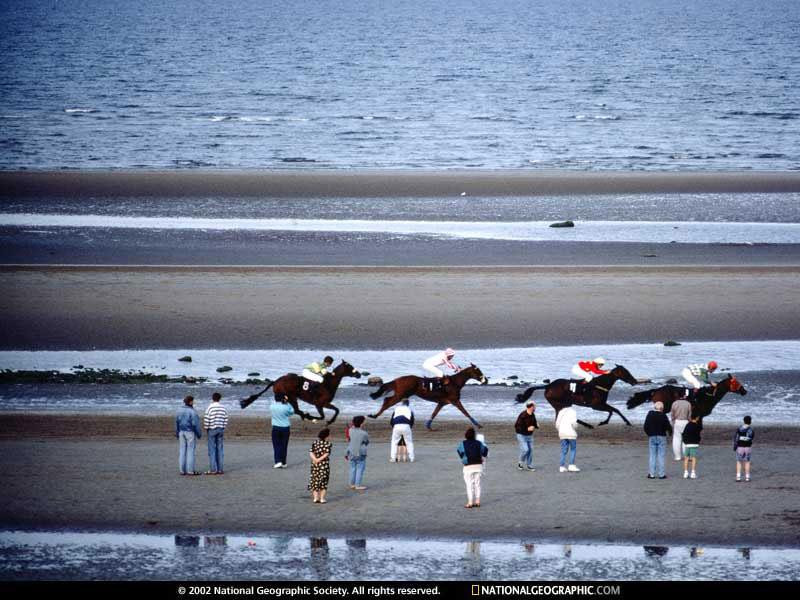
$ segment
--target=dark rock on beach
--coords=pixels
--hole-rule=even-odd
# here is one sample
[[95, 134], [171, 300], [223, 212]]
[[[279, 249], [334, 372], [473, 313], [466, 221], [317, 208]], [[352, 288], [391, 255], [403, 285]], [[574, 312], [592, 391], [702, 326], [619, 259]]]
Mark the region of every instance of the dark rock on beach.
[[382, 385], [383, 381], [380, 377], [374, 376], [370, 377], [367, 382], [367, 385], [370, 386], [376, 387]]
[[233, 370], [233, 368], [229, 366], [223, 366], [218, 368], [215, 370], [219, 373], [223, 373], [228, 372]]
[[667, 340], [664, 344], [664, 346], [671, 347], [678, 346], [682, 345], [680, 343], [673, 340]]
[[549, 226], [552, 228], [570, 228], [575, 226], [574, 222], [570, 220], [565, 221], [553, 223]]
[[179, 357], [178, 361], [183, 362], [192, 362], [192, 357], [190, 356], [185, 356], [180, 358]]

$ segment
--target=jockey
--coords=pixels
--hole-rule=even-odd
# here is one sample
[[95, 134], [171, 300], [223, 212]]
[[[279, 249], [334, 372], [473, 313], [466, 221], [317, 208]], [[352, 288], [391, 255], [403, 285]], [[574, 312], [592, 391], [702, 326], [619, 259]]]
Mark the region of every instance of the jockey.
[[330, 356], [325, 356], [321, 362], [312, 362], [303, 369], [302, 376], [307, 379], [322, 384], [324, 375], [327, 373], [327, 369], [332, 365], [334, 359]]
[[605, 363], [605, 359], [601, 357], [598, 357], [591, 361], [580, 361], [572, 367], [571, 373], [578, 378], [583, 380], [588, 383], [597, 375], [607, 374], [609, 371], [604, 370], [601, 368]]
[[423, 368], [433, 374], [435, 377], [440, 378], [444, 377], [444, 373], [438, 367], [443, 365], [457, 373], [460, 369], [458, 366], [454, 364], [451, 360], [455, 355], [455, 351], [451, 348], [447, 348], [447, 349], [425, 360], [423, 364]]
[[696, 364], [690, 365], [682, 370], [682, 376], [692, 387], [696, 391], [702, 387], [703, 383], [716, 387], [715, 383], [711, 381], [710, 374], [718, 368], [717, 362], [712, 360], [706, 364]]

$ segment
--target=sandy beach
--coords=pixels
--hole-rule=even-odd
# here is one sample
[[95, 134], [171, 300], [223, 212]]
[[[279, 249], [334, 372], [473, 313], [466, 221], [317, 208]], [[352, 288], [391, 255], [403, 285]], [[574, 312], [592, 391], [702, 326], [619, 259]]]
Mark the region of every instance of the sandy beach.
[[[333, 427], [334, 455], [328, 505], [312, 505], [305, 490], [308, 474], [307, 449], [319, 425], [294, 426], [287, 470], [273, 470], [266, 419], [235, 420], [226, 434], [224, 476], [180, 477], [177, 473], [177, 444], [170, 436], [171, 418], [43, 416], [3, 414], [0, 418], [0, 484], [6, 492], [0, 516], [2, 527], [18, 528], [227, 533], [278, 533], [336, 535], [358, 532], [369, 536], [440, 537], [463, 539], [496, 539], [793, 546], [800, 542], [800, 513], [796, 508], [797, 481], [793, 471], [798, 459], [795, 428], [760, 428], [754, 453], [753, 482], [736, 484], [729, 428], [707, 428], [701, 452], [697, 480], [682, 480], [679, 466], [668, 457], [666, 481], [647, 481], [647, 441], [641, 429], [616, 426], [580, 434], [577, 460], [581, 473], [558, 473], [558, 443], [551, 423], [543, 423], [535, 443], [535, 473], [516, 470], [516, 445], [510, 423], [489, 423], [483, 428], [490, 450], [481, 509], [465, 511], [463, 481], [455, 448], [466, 424], [447, 423], [437, 432], [415, 431], [416, 463], [389, 464], [385, 422], [366, 422], [372, 436], [365, 479], [368, 490], [360, 494], [347, 489], [342, 424]], [[203, 440], [197, 450], [198, 469], [207, 467]]]
[[169, 348], [295, 348], [314, 347], [395, 349], [436, 347], [446, 338], [451, 345], [479, 347], [622, 342], [662, 342], [668, 339], [697, 340], [793, 339], [800, 333], [800, 315], [795, 307], [800, 290], [799, 267], [705, 267], [598, 267], [328, 268], [194, 268], [60, 267], [0, 268], [0, 285], [7, 291], [0, 301], [6, 329], [0, 347], [8, 349]]

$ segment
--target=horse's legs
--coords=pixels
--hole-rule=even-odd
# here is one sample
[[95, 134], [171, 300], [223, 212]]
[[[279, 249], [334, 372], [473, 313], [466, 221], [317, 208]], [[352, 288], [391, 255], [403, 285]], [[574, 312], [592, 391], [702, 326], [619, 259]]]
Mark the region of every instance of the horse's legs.
[[337, 419], [339, 413], [339, 409], [332, 404], [330, 403], [325, 406], [325, 408], [329, 408], [333, 410], [334, 414], [332, 418], [327, 424], [330, 425]]
[[589, 429], [593, 429], [594, 427], [591, 425], [581, 420], [577, 420], [577, 423]]
[[285, 395], [289, 404], [291, 405], [295, 413], [301, 417], [301, 420], [314, 420], [309, 414], [304, 412], [299, 409], [297, 397], [287, 393]]
[[473, 425], [479, 428], [482, 428], [481, 424], [473, 418], [471, 416], [468, 412], [463, 406], [460, 399], [456, 399], [451, 402], [451, 404], [460, 410], [470, 421]]
[[379, 389], [369, 395], [371, 398], [376, 400], [380, 397], [387, 392], [393, 382], [388, 382], [382, 384]]
[[[628, 426], [633, 426], [630, 422], [623, 414], [619, 409], [610, 405], [607, 405], [609, 409], [618, 415], [619, 415]], [[609, 413], [609, 416], [606, 422], [608, 422], [609, 421], [611, 417], [611, 413]]]
[[439, 402], [435, 408], [432, 414], [430, 420], [426, 421], [425, 425], [428, 430], [432, 430], [432, 425], [433, 421], [436, 417], [441, 409], [443, 408], [444, 404], [443, 402]]
[[404, 398], [395, 392], [395, 395], [385, 398], [381, 407], [377, 413], [368, 415], [369, 417], [374, 419], [379, 417], [382, 413], [390, 407], [399, 402]]

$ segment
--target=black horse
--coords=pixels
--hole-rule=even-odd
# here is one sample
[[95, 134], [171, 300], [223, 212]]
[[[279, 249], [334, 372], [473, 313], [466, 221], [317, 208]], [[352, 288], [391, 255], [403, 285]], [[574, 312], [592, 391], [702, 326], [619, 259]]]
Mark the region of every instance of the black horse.
[[[529, 399], [536, 390], [544, 390], [545, 398], [557, 413], [563, 408], [570, 405], [584, 406], [599, 411], [608, 413], [606, 420], [598, 424], [603, 425], [607, 424], [614, 413], [618, 414], [628, 426], [632, 425], [623, 414], [616, 408], [608, 404], [608, 395], [611, 388], [620, 379], [631, 385], [636, 385], [638, 381], [623, 365], [616, 365], [609, 373], [596, 377], [590, 382], [577, 382], [566, 379], [557, 379], [546, 385], [530, 387], [523, 393], [516, 396], [516, 401], [521, 403]], [[593, 429], [588, 423], [578, 420], [581, 425]], [[573, 392], [570, 386], [575, 386]]]
[[743, 396], [748, 392], [733, 375], [729, 375], [715, 386], [707, 386], [700, 388], [695, 395], [687, 395], [687, 388], [679, 386], [667, 385], [657, 388], [640, 392], [631, 396], [627, 402], [627, 408], [632, 409], [648, 401], [655, 403], [659, 401], [663, 403], [665, 412], [669, 412], [674, 401], [683, 398], [688, 399], [693, 407], [693, 413], [701, 417], [708, 416], [719, 401], [729, 392], [736, 393]]

